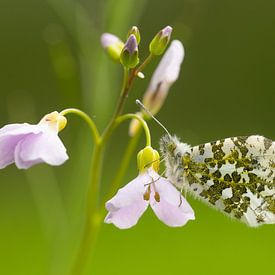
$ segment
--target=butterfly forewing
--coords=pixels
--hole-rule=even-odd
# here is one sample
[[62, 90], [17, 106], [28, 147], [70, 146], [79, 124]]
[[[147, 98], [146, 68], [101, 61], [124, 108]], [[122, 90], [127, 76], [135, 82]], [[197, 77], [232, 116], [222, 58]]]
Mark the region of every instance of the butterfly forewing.
[[[243, 221], [252, 226], [257, 226], [264, 223], [275, 223], [275, 143], [268, 139], [261, 136], [249, 136], [245, 137], [238, 137], [228, 138], [221, 140], [192, 147], [184, 151], [176, 149], [181, 143], [175, 141], [176, 147], [173, 156], [175, 165], [171, 165], [171, 156], [166, 158], [166, 163], [170, 158], [170, 167], [168, 164], [168, 170], [174, 169], [168, 173], [168, 177], [176, 173], [177, 176], [171, 179], [178, 187], [181, 185], [192, 193], [231, 216]], [[178, 161], [180, 155], [181, 161]]]

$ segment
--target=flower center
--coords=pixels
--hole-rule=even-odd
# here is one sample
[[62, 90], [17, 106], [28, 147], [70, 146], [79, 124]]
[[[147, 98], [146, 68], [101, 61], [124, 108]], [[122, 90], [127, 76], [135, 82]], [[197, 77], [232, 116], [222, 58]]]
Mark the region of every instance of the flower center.
[[46, 115], [41, 119], [40, 123], [45, 123], [51, 128], [56, 131], [56, 130], [59, 132], [64, 129], [67, 123], [67, 121], [65, 117], [61, 115], [56, 111], [55, 111], [51, 113]]
[[149, 201], [151, 193], [151, 185], [152, 185], [154, 193], [154, 198], [156, 202], [160, 202], [160, 195], [158, 191], [156, 189], [155, 182], [152, 178], [152, 182], [147, 184], [148, 186], [148, 187], [143, 195], [143, 199], [147, 201]]
[[152, 183], [152, 184], [154, 191], [154, 198], [156, 202], [160, 202], [160, 196], [156, 189], [155, 182], [154, 180]]

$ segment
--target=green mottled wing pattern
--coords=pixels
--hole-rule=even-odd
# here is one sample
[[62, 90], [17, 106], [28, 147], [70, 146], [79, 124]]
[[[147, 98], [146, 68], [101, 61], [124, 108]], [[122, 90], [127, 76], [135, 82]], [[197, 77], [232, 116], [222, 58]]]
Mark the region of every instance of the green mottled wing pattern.
[[275, 223], [275, 143], [271, 140], [261, 136], [254, 135], [254, 136], [228, 138], [182, 150], [180, 149], [181, 143], [173, 136], [174, 147], [173, 154], [166, 154], [166, 161], [168, 169], [168, 177], [179, 188], [186, 189], [198, 197], [229, 215], [246, 223], [251, 226], [257, 226], [263, 224], [270, 224]]

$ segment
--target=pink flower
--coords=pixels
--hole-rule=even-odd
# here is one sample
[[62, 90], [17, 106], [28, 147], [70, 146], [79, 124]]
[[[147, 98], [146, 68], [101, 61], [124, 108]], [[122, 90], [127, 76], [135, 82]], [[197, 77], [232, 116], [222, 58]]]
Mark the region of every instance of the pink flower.
[[68, 158], [66, 151], [66, 149], [58, 136], [58, 132], [64, 128], [66, 124], [66, 119], [57, 112], [52, 113], [47, 115], [36, 125], [32, 125], [27, 123], [15, 124], [9, 124], [0, 129], [0, 169], [4, 168], [14, 162], [19, 169], [26, 169], [36, 164], [44, 162], [51, 165], [62, 165]]
[[152, 167], [140, 173], [135, 179], [119, 190], [113, 198], [106, 203], [107, 210], [109, 211], [105, 219], [105, 223], [112, 223], [120, 229], [126, 229], [134, 226], [145, 211], [149, 204], [159, 219], [167, 225], [173, 227], [183, 226], [190, 220], [195, 220], [194, 213], [191, 207], [185, 199], [173, 185], [167, 180], [156, 173]]
[[152, 77], [149, 85], [144, 95], [143, 99], [143, 103], [152, 113], [154, 116], [158, 112], [164, 103], [167, 96], [169, 90], [172, 85], [178, 78], [180, 71], [181, 65], [183, 61], [184, 55], [184, 50], [183, 46], [181, 42], [177, 40], [173, 40], [170, 46], [162, 58]]

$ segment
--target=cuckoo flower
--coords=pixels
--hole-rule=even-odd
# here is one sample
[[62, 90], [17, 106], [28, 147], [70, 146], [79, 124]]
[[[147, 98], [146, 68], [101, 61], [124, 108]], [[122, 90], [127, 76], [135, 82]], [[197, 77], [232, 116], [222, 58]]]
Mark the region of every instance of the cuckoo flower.
[[66, 118], [57, 112], [53, 112], [43, 117], [39, 123], [35, 125], [26, 123], [16, 124], [9, 124], [0, 129], [0, 169], [4, 168], [14, 162], [19, 169], [27, 169], [36, 164], [44, 162], [51, 165], [62, 165], [68, 158], [66, 151], [66, 149], [58, 136], [58, 132], [62, 130], [66, 125]]
[[159, 163], [159, 154], [149, 146], [139, 152], [138, 157], [139, 175], [124, 187], [120, 189], [114, 197], [105, 204], [108, 211], [109, 211], [105, 219], [105, 223], [112, 223], [120, 229], [126, 229], [135, 225], [141, 216], [150, 205], [153, 210], [159, 219], [167, 225], [173, 227], [184, 226], [189, 220], [193, 220], [195, 219], [193, 210], [185, 199], [173, 185], [166, 179], [157, 174]]
[[171, 86], [178, 78], [180, 70], [180, 67], [184, 57], [184, 50], [183, 46], [181, 42], [177, 40], [173, 40], [170, 46], [162, 58], [152, 77], [149, 85], [144, 95], [143, 100], [143, 104], [150, 110], [152, 114], [156, 114], [162, 106], [167, 96], [169, 90]]
[[[180, 71], [181, 66], [184, 56], [184, 50], [183, 46], [181, 42], [177, 40], [173, 40], [161, 60], [152, 77], [148, 87], [143, 97], [143, 103], [147, 109], [149, 109], [153, 115], [157, 114], [163, 105], [168, 94], [169, 90], [172, 85], [178, 78]], [[130, 125], [129, 132], [129, 136], [134, 136], [139, 128], [141, 124], [136, 120], [132, 120]], [[146, 119], [147, 114], [139, 112], [138, 115]]]

